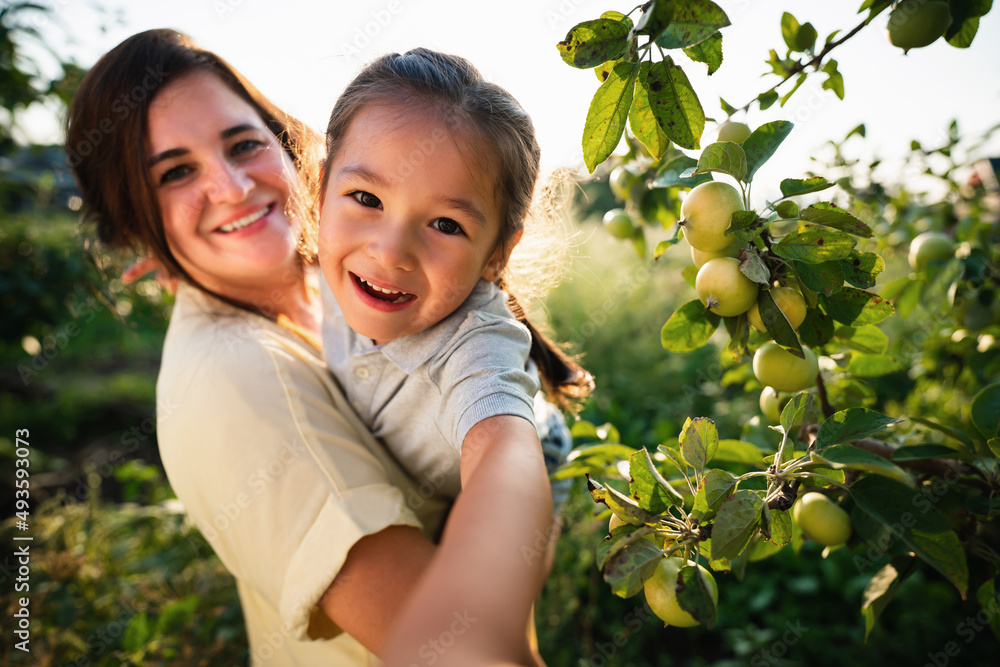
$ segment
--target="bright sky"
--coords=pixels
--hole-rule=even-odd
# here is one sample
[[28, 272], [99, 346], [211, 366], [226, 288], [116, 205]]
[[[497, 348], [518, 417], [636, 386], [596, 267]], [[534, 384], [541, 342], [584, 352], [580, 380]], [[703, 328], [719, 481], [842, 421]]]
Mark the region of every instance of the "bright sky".
[[[555, 46], [575, 23], [599, 17], [606, 10], [628, 11], [636, 5], [614, 0], [506, 0], [502, 2], [471, 2], [467, 0], [357, 0], [325, 3], [312, 0], [173, 0], [169, 2], [99, 1], [112, 14], [120, 10], [124, 20], [120, 26], [97, 13], [89, 0], [53, 0], [55, 20], [43, 29], [53, 46], [87, 66], [130, 34], [153, 27], [174, 27], [229, 60], [280, 106], [321, 131], [339, 93], [363, 63], [383, 53], [421, 45], [465, 56], [478, 66], [485, 76], [508, 89], [534, 117], [546, 167], [582, 165], [580, 139], [589, 101], [599, 84], [592, 72], [572, 69], [561, 61]], [[846, 84], [845, 102], [818, 88], [821, 77], [800, 89], [785, 107], [753, 112], [745, 119], [752, 126], [776, 119], [792, 120], [797, 127], [755, 181], [767, 183], [803, 174], [826, 141], [841, 138], [861, 121], [867, 123], [868, 139], [863, 149], [885, 157], [902, 154], [914, 138], [929, 146], [940, 143], [950, 120], [957, 117], [963, 134], [972, 138], [1000, 121], [1000, 9], [984, 18], [973, 47], [961, 51], [941, 41], [905, 55], [888, 43], [885, 33], [888, 11], [835, 52]], [[812, 21], [822, 39], [833, 30], [848, 31], [861, 20], [855, 12], [861, 1], [797, 3], [786, 0], [717, 0], [734, 25], [723, 30], [724, 64], [713, 77], [705, 76], [705, 66], [673, 51], [675, 61], [684, 67], [709, 116], [721, 117], [718, 95], [738, 107], [777, 81], [776, 76], [761, 78], [770, 47], [784, 54], [779, 17], [789, 8], [801, 22]], [[1000, 155], [1000, 135], [988, 147], [987, 152]], [[715, 136], [710, 123], [705, 139]], [[46, 138], [60, 140], [51, 130]], [[101, 23], [112, 23], [103, 33]]]

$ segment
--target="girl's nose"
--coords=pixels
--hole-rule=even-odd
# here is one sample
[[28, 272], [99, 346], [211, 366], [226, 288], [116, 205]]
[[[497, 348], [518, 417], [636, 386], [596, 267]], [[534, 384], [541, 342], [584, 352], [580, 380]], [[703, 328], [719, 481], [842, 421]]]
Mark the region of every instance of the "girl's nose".
[[398, 224], [394, 225], [380, 225], [378, 229], [374, 229], [372, 234], [367, 244], [367, 254], [385, 269], [411, 271], [415, 266], [415, 259], [414, 250], [416, 241], [409, 232], [406, 225]]

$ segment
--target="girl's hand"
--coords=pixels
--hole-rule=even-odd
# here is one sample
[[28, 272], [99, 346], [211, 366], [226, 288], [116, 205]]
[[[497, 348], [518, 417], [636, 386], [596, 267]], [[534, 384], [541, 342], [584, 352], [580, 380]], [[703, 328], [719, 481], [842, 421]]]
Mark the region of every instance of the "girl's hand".
[[129, 284], [138, 280], [147, 274], [155, 271], [155, 279], [160, 286], [169, 293], [172, 294], [176, 292], [177, 282], [177, 278], [171, 275], [159, 261], [151, 257], [147, 257], [138, 260], [124, 270], [121, 277], [124, 283]]

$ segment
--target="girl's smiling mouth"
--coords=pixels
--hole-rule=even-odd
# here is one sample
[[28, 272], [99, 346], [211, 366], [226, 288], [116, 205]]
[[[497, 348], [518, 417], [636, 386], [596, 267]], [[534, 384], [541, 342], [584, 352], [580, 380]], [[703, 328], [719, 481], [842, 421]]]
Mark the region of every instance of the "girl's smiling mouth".
[[375, 284], [357, 276], [356, 274], [350, 273], [351, 277], [355, 283], [363, 292], [371, 297], [383, 302], [390, 304], [402, 304], [407, 303], [415, 299], [416, 295], [410, 293], [388, 289]]

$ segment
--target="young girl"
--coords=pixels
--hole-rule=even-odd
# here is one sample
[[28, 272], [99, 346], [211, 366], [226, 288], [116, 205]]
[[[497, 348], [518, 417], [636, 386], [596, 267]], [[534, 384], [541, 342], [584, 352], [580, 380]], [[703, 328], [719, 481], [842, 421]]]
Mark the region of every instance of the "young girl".
[[508, 92], [488, 82], [464, 59], [418, 48], [403, 55], [388, 55], [369, 65], [346, 89], [332, 112], [328, 127], [318, 255], [328, 287], [324, 318], [324, 356], [360, 415], [418, 481], [423, 481], [421, 493], [455, 497], [471, 473], [478, 456], [504, 433], [503, 418], [517, 417], [518, 446], [538, 447], [538, 434], [520, 427], [538, 422], [538, 432], [558, 442], [566, 427], [554, 405], [534, 400], [538, 387], [536, 365], [548, 394], [562, 401], [582, 398], [591, 390], [591, 377], [531, 326], [516, 301], [504, 292], [503, 272], [512, 249], [520, 239], [538, 177], [539, 151], [530, 118]]

